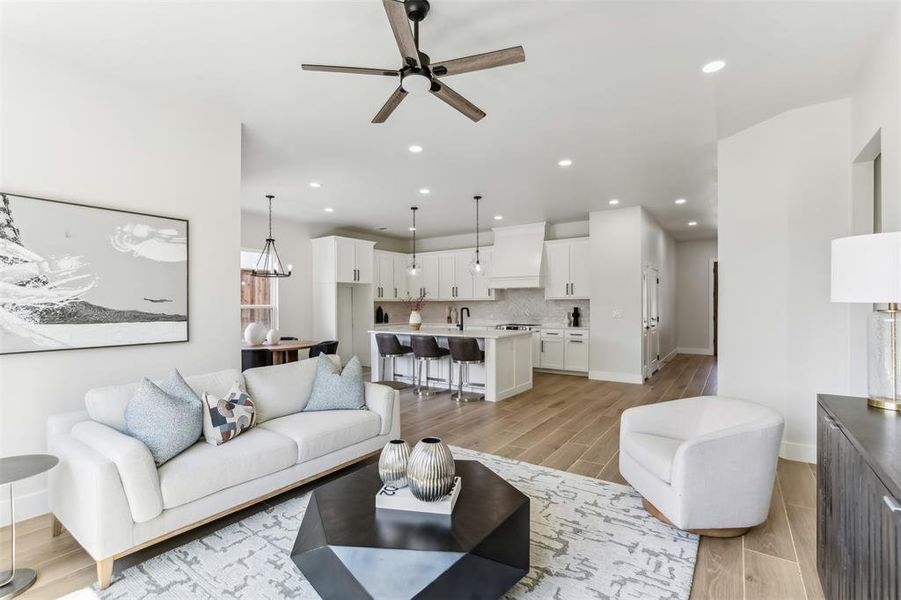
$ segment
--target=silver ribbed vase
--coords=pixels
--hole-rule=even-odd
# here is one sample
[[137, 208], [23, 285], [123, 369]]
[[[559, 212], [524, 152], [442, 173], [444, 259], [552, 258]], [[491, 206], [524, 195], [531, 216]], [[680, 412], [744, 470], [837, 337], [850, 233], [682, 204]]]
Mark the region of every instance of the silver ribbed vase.
[[449, 493], [453, 485], [455, 473], [455, 466], [454, 459], [448, 447], [440, 438], [428, 437], [421, 440], [416, 446], [411, 454], [407, 469], [407, 478], [412, 494], [420, 500], [433, 503]]
[[400, 488], [407, 486], [407, 468], [411, 453], [409, 444], [405, 440], [399, 439], [388, 441], [380, 454], [379, 465], [379, 475], [384, 485]]

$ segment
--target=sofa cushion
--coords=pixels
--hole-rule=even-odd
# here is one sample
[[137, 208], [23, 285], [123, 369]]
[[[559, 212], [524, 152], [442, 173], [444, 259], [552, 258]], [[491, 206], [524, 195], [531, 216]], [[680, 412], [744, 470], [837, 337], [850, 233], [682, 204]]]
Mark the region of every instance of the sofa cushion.
[[684, 440], [644, 433], [628, 432], [622, 438], [620, 443], [621, 449], [627, 453], [636, 461], [658, 478], [667, 483], [671, 482], [671, 473], [673, 460], [678, 449]]
[[[138, 387], [137, 383], [99, 387], [89, 390], [85, 395], [85, 405], [90, 418], [124, 433], [126, 433], [125, 411], [128, 404]], [[185, 381], [200, 398], [205, 391], [220, 396], [226, 395], [236, 380], [243, 384], [242, 374], [235, 368], [211, 373], [186, 377]]]
[[[161, 388], [146, 378], [139, 384], [125, 411], [126, 433], [144, 443], [150, 451], [156, 464], [162, 465], [195, 443], [202, 433], [203, 416], [200, 400], [187, 386], [179, 375], [165, 382], [166, 389]], [[177, 396], [169, 392], [174, 390]]]
[[314, 459], [372, 438], [378, 436], [381, 428], [381, 419], [376, 413], [367, 410], [349, 411], [336, 411], [304, 412], [281, 417], [267, 422], [257, 427], [273, 431], [294, 441], [297, 447], [297, 463]]
[[304, 409], [306, 411], [343, 410], [359, 410], [366, 407], [362, 366], [358, 357], [351, 358], [343, 371], [324, 355], [320, 354], [318, 358], [315, 379], [310, 398]]
[[[243, 373], [247, 391], [254, 400], [257, 414], [257, 422], [262, 423], [266, 421], [302, 411], [309, 400], [316, 374], [317, 357], [284, 364], [250, 369]], [[340, 367], [340, 358], [335, 355], [328, 357]]]
[[288, 468], [296, 463], [297, 446], [290, 438], [256, 427], [222, 445], [214, 446], [202, 441], [195, 444], [159, 468], [159, 478], [164, 510], [174, 508], [236, 485]]

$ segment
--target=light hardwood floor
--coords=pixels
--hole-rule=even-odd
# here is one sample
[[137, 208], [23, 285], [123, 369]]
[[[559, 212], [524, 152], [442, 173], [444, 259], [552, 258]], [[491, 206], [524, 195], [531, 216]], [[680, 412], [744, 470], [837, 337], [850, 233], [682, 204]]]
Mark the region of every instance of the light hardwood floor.
[[[624, 484], [618, 469], [619, 418], [623, 410], [632, 406], [716, 392], [716, 362], [710, 357], [678, 355], [644, 385], [598, 382], [568, 375], [536, 374], [534, 390], [504, 402], [457, 404], [445, 394], [420, 400], [407, 391], [401, 393], [403, 437], [412, 441], [428, 435], [441, 436], [447, 443]], [[781, 460], [768, 522], [740, 538], [727, 539], [701, 538], [691, 600], [822, 599], [815, 564], [815, 470], [812, 465]], [[67, 533], [52, 539], [50, 518], [38, 517], [19, 526], [19, 564], [38, 568], [39, 584], [22, 598], [54, 598], [90, 584], [95, 578], [94, 563]], [[221, 521], [117, 563], [116, 571], [224, 525]], [[247, 511], [228, 518], [228, 523], [248, 515]], [[8, 532], [0, 529], [0, 543], [6, 543]], [[260, 510], [279, 500], [275, 499], [250, 510]], [[310, 487], [292, 493], [305, 493]]]

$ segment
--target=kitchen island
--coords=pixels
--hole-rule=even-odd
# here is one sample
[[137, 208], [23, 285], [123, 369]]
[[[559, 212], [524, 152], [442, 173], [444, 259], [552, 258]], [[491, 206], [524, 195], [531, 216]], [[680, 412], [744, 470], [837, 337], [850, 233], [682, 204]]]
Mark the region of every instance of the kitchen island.
[[[466, 328], [463, 332], [452, 326], [434, 326], [424, 325], [420, 330], [415, 330], [406, 325], [383, 325], [369, 331], [371, 340], [371, 381], [398, 380], [413, 383], [413, 354], [396, 359], [395, 374], [383, 373], [375, 335], [381, 333], [397, 335], [401, 345], [409, 346], [411, 336], [434, 336], [441, 347], [448, 347], [447, 340], [452, 337], [467, 337], [477, 339], [481, 348], [485, 351], [485, 363], [481, 365], [471, 365], [469, 372], [469, 385], [463, 384], [464, 391], [484, 394], [485, 400], [495, 402], [509, 398], [532, 388], [532, 337], [530, 331], [508, 331], [483, 328]], [[440, 379], [447, 387], [450, 376], [455, 390], [458, 382], [458, 367], [448, 373], [448, 360], [433, 361], [431, 376], [433, 388], [441, 384], [433, 379]], [[390, 358], [385, 365], [390, 370]]]

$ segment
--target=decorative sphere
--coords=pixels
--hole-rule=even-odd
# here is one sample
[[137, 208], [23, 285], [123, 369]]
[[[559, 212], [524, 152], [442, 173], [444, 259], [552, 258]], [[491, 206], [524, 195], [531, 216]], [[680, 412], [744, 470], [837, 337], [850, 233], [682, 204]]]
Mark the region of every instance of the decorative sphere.
[[247, 326], [244, 332], [244, 340], [247, 345], [254, 346], [260, 345], [266, 340], [267, 330], [260, 322], [253, 322]]

